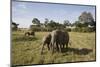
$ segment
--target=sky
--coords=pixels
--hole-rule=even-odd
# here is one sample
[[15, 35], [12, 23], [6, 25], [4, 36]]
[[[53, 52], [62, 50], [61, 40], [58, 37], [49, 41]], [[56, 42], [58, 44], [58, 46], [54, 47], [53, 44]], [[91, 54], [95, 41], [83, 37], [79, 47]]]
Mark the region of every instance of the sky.
[[17, 23], [18, 25], [19, 23], [19, 27], [22, 28], [28, 28], [31, 24], [32, 26], [32, 20], [33, 18], [37, 18], [42, 22], [40, 23], [44, 23], [46, 17], [47, 18], [50, 20], [53, 20], [60, 23], [63, 23], [64, 20], [68, 20], [72, 23], [78, 20], [78, 18], [81, 14], [81, 13], [85, 11], [87, 12], [91, 12], [91, 13], [93, 16], [95, 20], [95, 6], [90, 6], [76, 5], [66, 4], [62, 4], [46, 3], [41, 3], [37, 2], [39, 3], [33, 2], [26, 2], [16, 1], [12, 1], [12, 21]]

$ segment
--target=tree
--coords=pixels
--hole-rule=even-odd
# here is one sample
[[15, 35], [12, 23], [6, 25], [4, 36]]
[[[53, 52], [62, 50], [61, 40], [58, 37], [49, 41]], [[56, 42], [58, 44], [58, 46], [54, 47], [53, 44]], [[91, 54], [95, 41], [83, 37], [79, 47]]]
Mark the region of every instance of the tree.
[[45, 19], [44, 24], [46, 27], [49, 21], [46, 17]]
[[20, 25], [15, 23], [15, 22], [12, 22], [12, 30], [14, 30], [14, 31], [18, 29], [18, 25]]
[[63, 25], [58, 22], [56, 22], [52, 20], [51, 19], [50, 23], [47, 24], [47, 27], [55, 29], [60, 28], [64, 28]]
[[70, 26], [71, 24], [68, 20], [64, 20], [64, 25], [66, 26]]
[[56, 22], [52, 20], [51, 19], [50, 24], [49, 22], [47, 26], [53, 28], [56, 26]]
[[32, 23], [35, 24], [39, 25], [40, 27], [40, 20], [36, 19], [38, 18], [33, 18]]
[[71, 22], [70, 24], [69, 20], [64, 20], [63, 26], [66, 27], [67, 26], [71, 26]]
[[75, 23], [73, 23], [73, 26], [80, 27], [82, 27], [82, 25], [79, 21], [75, 21]]
[[78, 17], [80, 18], [78, 18], [81, 23], [85, 23], [86, 25], [86, 22], [89, 26], [93, 21], [94, 23], [94, 19], [91, 13], [89, 12], [84, 12]]

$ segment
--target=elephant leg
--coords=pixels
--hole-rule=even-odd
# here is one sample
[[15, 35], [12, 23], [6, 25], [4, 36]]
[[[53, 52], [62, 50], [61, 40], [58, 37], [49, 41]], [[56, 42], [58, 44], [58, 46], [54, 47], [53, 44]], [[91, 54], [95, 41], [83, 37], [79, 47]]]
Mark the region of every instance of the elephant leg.
[[66, 48], [68, 48], [68, 41], [66, 44]]
[[66, 48], [68, 48], [68, 44], [66, 44]]
[[63, 42], [62, 47], [63, 50], [65, 46], [65, 45]]
[[41, 54], [43, 54], [44, 44], [45, 46], [44, 42], [41, 50]]
[[68, 44], [64, 44], [66, 45], [66, 49], [68, 50]]
[[63, 51], [62, 50], [62, 44], [59, 44], [59, 52]]
[[51, 42], [50, 44], [50, 48], [52, 52], [53, 55], [54, 51], [54, 43]]
[[59, 45], [60, 44], [56, 43], [56, 50], [59, 51]]
[[49, 46], [50, 50], [52, 50], [52, 43], [50, 43]]
[[48, 43], [47, 46], [48, 50], [50, 50], [50, 45]]
[[54, 52], [54, 44], [52, 44], [52, 55]]

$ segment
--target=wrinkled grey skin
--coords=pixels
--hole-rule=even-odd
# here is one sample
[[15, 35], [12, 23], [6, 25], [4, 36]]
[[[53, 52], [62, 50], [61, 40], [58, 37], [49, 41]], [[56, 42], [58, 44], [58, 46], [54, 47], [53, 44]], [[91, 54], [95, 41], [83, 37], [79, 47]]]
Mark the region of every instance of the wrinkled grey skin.
[[51, 40], [50, 44], [52, 47], [52, 53], [53, 53], [55, 49], [56, 49], [56, 50], [61, 52], [61, 49], [64, 48], [65, 44], [67, 48], [68, 47], [69, 37], [68, 32], [65, 32], [61, 30], [54, 30], [53, 32], [52, 30], [51, 37], [52, 37]]
[[61, 40], [60, 41], [63, 46], [62, 47], [63, 49], [66, 45], [66, 48], [68, 48], [69, 39], [69, 35], [68, 32], [66, 32], [62, 31], [62, 37], [59, 39], [63, 39]]
[[25, 36], [31, 36], [29, 35], [34, 36], [35, 36], [35, 32], [33, 31], [29, 31], [31, 32], [25, 32]]
[[49, 51], [50, 50], [50, 46], [51, 38], [51, 34], [49, 32], [49, 34], [43, 37], [42, 42], [42, 46], [41, 55], [43, 53], [43, 49], [46, 44]]

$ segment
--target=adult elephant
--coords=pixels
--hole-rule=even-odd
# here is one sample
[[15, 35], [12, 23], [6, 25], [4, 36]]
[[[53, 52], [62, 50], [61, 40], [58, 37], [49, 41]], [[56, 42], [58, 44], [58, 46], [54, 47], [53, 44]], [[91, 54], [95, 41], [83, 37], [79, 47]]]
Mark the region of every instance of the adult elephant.
[[55, 49], [56, 49], [56, 50], [61, 52], [61, 49], [64, 48], [65, 44], [67, 48], [68, 47], [69, 37], [69, 36], [68, 32], [67, 32], [60, 30], [57, 29], [57, 30], [52, 31], [51, 36], [51, 40], [50, 44], [52, 47], [52, 53], [53, 53]]
[[62, 45], [62, 48], [65, 48], [65, 45], [67, 49], [68, 47], [69, 40], [69, 36], [68, 32], [62, 31], [62, 35], [60, 36], [63, 36], [59, 39], [62, 39], [60, 41]]

